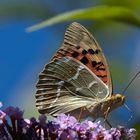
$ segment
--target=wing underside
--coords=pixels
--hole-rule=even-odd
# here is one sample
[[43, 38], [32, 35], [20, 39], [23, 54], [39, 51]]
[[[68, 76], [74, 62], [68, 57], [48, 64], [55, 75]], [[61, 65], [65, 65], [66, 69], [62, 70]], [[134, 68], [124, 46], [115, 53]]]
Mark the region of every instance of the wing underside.
[[93, 36], [89, 33], [87, 29], [78, 23], [74, 22], [67, 28], [65, 35], [64, 41], [62, 45], [59, 49], [54, 56], [52, 60], [63, 57], [68, 56], [72, 57], [76, 59], [82, 63], [87, 67], [99, 78], [109, 87], [109, 96], [111, 96], [112, 92], [112, 84], [111, 77], [108, 65], [104, 55], [101, 48]]
[[98, 102], [105, 99], [106, 97], [111, 96], [112, 92], [112, 85], [111, 78], [107, 63], [103, 53], [96, 41], [93, 37], [83, 26], [75, 22], [70, 25], [66, 31], [65, 36], [64, 42], [60, 48], [53, 57], [50, 63], [46, 65], [45, 69], [41, 73], [39, 76], [39, 80], [37, 84], [36, 101], [36, 105], [40, 113], [47, 113], [51, 115], [56, 116], [61, 113], [66, 113], [82, 107], [84, 107]]
[[54, 116], [56, 116], [61, 113], [66, 113], [79, 108], [92, 104], [100, 99], [102, 99], [109, 95], [108, 90], [108, 89], [106, 85], [97, 77], [92, 74], [83, 64], [79, 63], [74, 59], [69, 57], [63, 57], [65, 58], [56, 59], [48, 64], [47, 64], [45, 68], [41, 74], [39, 80], [37, 84], [36, 101], [36, 105], [40, 113], [48, 113]]

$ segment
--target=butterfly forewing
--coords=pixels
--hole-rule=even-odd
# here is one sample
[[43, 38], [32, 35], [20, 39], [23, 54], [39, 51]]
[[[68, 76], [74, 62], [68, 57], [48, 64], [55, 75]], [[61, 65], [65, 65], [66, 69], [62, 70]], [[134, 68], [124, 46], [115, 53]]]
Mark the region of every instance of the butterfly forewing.
[[66, 31], [65, 36], [64, 42], [62, 46], [56, 53], [49, 64], [47, 64], [45, 68], [41, 73], [39, 77], [39, 80], [37, 84], [36, 101], [36, 105], [38, 109], [41, 113], [48, 113], [55, 116], [61, 113], [66, 113], [82, 107], [85, 107], [98, 102], [99, 100], [103, 100], [109, 96], [111, 96], [112, 90], [112, 85], [110, 75], [105, 58], [100, 47], [90, 33], [81, 25], [77, 23], [72, 23]]
[[63, 45], [62, 46], [57, 52], [53, 58], [53, 59], [61, 57], [68, 56], [72, 57], [78, 60], [88, 67], [94, 74], [98, 77], [109, 87], [109, 92], [111, 97], [112, 91], [112, 83], [110, 74], [109, 70], [108, 65], [105, 58], [101, 48], [100, 47], [94, 38], [88, 31], [88, 30], [78, 23], [75, 22], [71, 24], [66, 31]]

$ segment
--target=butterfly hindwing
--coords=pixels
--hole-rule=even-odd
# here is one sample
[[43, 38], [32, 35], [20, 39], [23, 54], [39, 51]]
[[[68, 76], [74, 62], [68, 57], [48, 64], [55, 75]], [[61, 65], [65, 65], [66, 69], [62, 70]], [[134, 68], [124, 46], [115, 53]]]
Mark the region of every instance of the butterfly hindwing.
[[41, 74], [40, 78], [37, 84], [36, 103], [38, 110], [42, 113], [46, 112], [50, 114], [55, 116], [59, 114], [60, 113], [66, 113], [79, 108], [84, 107], [93, 103], [93, 102], [97, 102], [98, 99], [102, 99], [106, 97], [108, 94], [108, 89], [106, 85], [97, 77], [92, 75], [92, 72], [86, 68], [83, 64], [79, 62], [75, 59], [68, 57], [61, 57], [63, 58], [56, 59], [48, 64], [47, 64], [45, 68]]

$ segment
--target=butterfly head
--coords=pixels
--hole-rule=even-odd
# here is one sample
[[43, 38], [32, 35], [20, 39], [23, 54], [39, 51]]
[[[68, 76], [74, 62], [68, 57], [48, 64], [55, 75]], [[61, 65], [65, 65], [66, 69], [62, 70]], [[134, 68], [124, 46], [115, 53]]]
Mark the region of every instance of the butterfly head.
[[114, 102], [113, 100], [114, 103], [117, 107], [123, 105], [125, 101], [125, 96], [124, 96], [120, 94], [114, 94], [114, 100], [113, 98]]

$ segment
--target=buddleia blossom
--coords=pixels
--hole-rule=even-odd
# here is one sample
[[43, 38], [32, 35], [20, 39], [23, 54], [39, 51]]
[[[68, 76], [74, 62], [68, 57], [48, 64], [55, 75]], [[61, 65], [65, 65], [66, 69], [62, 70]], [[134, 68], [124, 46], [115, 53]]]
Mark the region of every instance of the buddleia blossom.
[[[24, 119], [23, 116], [24, 111], [21, 110], [17, 107], [9, 107], [4, 110], [0, 110], [0, 140], [135, 140], [136, 136], [136, 130], [132, 128], [128, 129], [129, 128], [119, 127], [115, 128], [107, 129], [102, 126], [100, 121], [96, 122], [94, 122], [86, 120], [82, 122], [78, 122], [75, 117], [69, 115], [61, 114], [56, 118], [52, 121], [47, 121], [47, 116], [43, 115], [39, 116], [39, 118], [37, 119], [33, 117], [29, 119]], [[2, 106], [1, 102], [0, 105]]]
[[59, 127], [57, 131], [61, 131], [61, 135], [58, 136], [63, 140], [98, 140], [131, 140], [135, 140], [136, 136], [136, 131], [134, 128], [128, 129], [129, 128], [120, 127], [120, 126], [116, 128], [107, 129], [102, 126], [100, 121], [96, 122], [94, 122], [86, 120], [80, 123], [73, 117], [68, 115], [67, 117], [65, 114], [60, 114], [56, 120], [55, 118], [55, 124], [59, 124]]
[[74, 126], [78, 123], [76, 119], [75, 118], [75, 117], [69, 115], [61, 114], [55, 119], [54, 120], [58, 125], [59, 123], [60, 128], [65, 129], [70, 128], [68, 127], [73, 128], [74, 128]]

